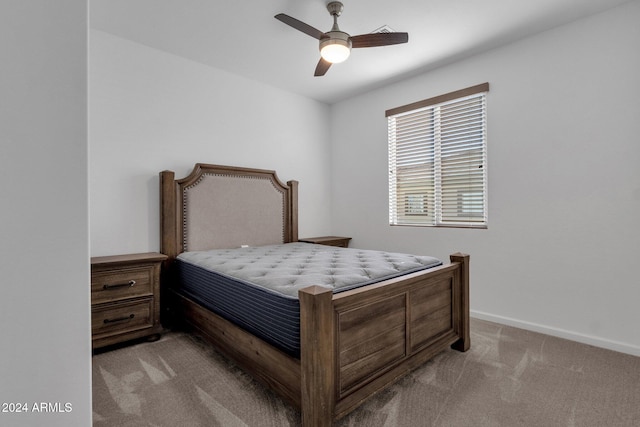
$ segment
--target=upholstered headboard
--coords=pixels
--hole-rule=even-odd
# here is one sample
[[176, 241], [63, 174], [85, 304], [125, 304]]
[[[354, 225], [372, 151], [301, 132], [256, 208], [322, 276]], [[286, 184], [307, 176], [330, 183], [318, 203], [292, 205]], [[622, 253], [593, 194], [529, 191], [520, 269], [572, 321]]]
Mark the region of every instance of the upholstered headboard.
[[254, 246], [297, 241], [297, 181], [289, 181], [286, 186], [278, 178], [275, 171], [205, 164], [198, 163], [186, 178], [175, 180], [174, 171], [164, 171], [160, 173], [161, 229], [161, 252], [172, 258], [185, 251], [240, 247], [244, 245]]

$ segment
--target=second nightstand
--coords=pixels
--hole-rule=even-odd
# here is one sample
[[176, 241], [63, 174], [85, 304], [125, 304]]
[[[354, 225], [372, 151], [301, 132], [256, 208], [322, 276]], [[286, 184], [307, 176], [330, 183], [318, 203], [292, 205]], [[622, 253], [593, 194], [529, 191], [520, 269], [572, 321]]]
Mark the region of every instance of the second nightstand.
[[298, 240], [301, 242], [319, 244], [331, 246], [348, 247], [349, 243], [351, 239], [350, 237], [332, 236], [323, 236], [319, 237], [303, 238]]

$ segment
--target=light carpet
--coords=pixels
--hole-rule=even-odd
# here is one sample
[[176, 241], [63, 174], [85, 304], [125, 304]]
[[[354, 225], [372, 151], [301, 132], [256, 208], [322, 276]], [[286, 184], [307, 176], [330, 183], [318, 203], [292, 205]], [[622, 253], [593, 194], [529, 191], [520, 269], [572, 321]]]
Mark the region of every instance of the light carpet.
[[[447, 350], [376, 396], [338, 422], [336, 426], [397, 427], [436, 426], [538, 426], [542, 427], [563, 426], [640, 426], [640, 358], [498, 324], [471, 319], [471, 350], [465, 353]], [[170, 332], [156, 342], [142, 343], [93, 355], [93, 426], [212, 426], [231, 427], [236, 426], [261, 427], [301, 426], [299, 413], [215, 351], [209, 344], [187, 333]]]

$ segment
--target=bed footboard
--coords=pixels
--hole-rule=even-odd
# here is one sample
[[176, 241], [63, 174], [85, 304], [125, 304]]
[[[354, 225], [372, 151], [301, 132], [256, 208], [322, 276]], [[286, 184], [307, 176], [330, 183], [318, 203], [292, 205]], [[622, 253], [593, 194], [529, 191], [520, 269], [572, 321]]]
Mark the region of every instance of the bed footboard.
[[377, 284], [333, 295], [327, 290], [316, 286], [300, 290], [301, 320], [301, 364], [302, 390], [301, 409], [304, 426], [328, 426], [357, 407], [366, 399], [450, 346], [459, 351], [467, 351], [470, 345], [469, 322], [469, 255], [453, 254], [450, 264]]

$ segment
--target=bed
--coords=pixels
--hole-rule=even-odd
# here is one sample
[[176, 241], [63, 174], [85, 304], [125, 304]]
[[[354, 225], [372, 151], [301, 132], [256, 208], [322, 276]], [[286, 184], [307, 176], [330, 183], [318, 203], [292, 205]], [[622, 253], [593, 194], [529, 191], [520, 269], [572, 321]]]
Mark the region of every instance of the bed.
[[[361, 286], [346, 286], [338, 290], [326, 283], [305, 283], [296, 285], [294, 298], [298, 348], [287, 348], [226, 313], [211, 307], [193, 294], [184, 291], [189, 274], [185, 273], [185, 256], [207, 257], [210, 250], [235, 259], [237, 252], [263, 251], [267, 248], [298, 255], [299, 251], [311, 250], [315, 255], [303, 255], [308, 259], [338, 256], [333, 248], [298, 242], [298, 181], [281, 182], [274, 171], [197, 163], [189, 176], [177, 180], [173, 171], [160, 172], [161, 252], [168, 256], [163, 268], [162, 289], [163, 320], [165, 324], [185, 326], [204, 337], [246, 371], [299, 409], [303, 426], [328, 426], [353, 410], [368, 398], [450, 346], [458, 351], [468, 351], [470, 344], [469, 321], [469, 255], [454, 253], [447, 264], [435, 263], [424, 268], [411, 268], [400, 274], [379, 277]], [[367, 266], [380, 264], [373, 257]], [[340, 251], [357, 251], [340, 247]]]

